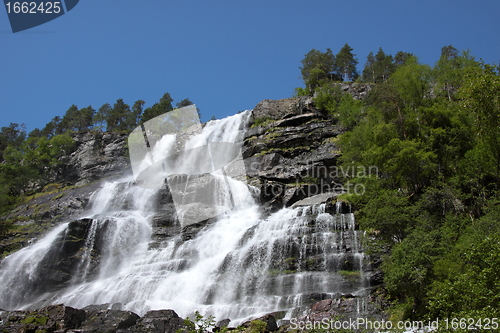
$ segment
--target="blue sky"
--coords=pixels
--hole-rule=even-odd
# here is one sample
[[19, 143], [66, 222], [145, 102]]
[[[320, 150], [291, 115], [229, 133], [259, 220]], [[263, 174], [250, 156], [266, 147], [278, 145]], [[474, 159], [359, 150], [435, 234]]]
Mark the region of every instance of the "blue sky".
[[439, 58], [441, 47], [450, 44], [461, 50], [468, 48], [477, 59], [481, 58], [487, 63], [497, 63], [500, 59], [500, 19], [500, 0], [422, 0], [418, 1], [360, 0], [230, 0], [226, 1], [160, 0], [82, 0], [73, 10], [59, 18], [24, 32], [12, 34], [5, 9], [0, 9], [0, 126], [7, 126], [10, 122], [25, 123], [29, 131], [36, 127], [42, 127], [55, 116], [62, 116], [73, 103], [81, 108], [91, 105], [96, 109], [108, 101], [111, 105], [120, 97], [130, 105], [142, 98], [148, 107], [158, 101], [165, 92], [169, 92], [176, 102], [188, 97], [201, 109], [202, 121], [207, 121], [212, 115], [221, 118], [255, 106], [260, 100], [292, 97], [295, 87], [302, 86], [299, 67], [304, 55], [313, 48], [324, 51], [329, 47], [336, 54], [345, 43], [349, 43], [360, 62], [357, 70], [361, 72], [368, 53], [382, 47], [386, 53], [395, 54], [398, 50], [416, 54], [423, 63], [433, 65]]

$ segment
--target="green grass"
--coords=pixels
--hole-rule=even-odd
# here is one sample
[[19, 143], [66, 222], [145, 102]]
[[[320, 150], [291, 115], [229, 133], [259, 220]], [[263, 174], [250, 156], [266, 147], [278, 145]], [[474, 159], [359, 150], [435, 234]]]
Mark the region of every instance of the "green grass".
[[276, 121], [272, 118], [268, 116], [263, 116], [261, 117], [257, 117], [255, 118], [253, 123], [251, 126], [251, 128], [267, 125], [272, 123]]

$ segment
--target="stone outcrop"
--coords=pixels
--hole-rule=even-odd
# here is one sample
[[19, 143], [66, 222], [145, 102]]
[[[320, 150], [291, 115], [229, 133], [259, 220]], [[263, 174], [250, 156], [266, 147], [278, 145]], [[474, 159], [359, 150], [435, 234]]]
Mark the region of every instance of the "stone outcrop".
[[352, 83], [339, 83], [341, 91], [348, 93], [352, 95], [354, 99], [359, 99], [357, 100], [365, 99], [368, 95], [368, 94], [371, 90], [373, 88], [374, 84], [370, 83], [356, 83], [350, 82]]
[[[75, 333], [163, 333], [189, 332], [184, 319], [178, 316], [174, 310], [155, 310], [149, 311], [141, 317], [133, 312], [110, 308], [110, 304], [106, 304], [77, 309], [60, 304], [53, 305], [30, 311], [0, 311], [0, 331], [16, 333], [27, 332], [39, 332], [54, 333], [58, 332]], [[318, 327], [318, 324], [331, 324], [333, 329], [336, 321], [343, 321], [356, 320], [361, 314], [365, 320], [376, 321], [384, 321], [388, 319], [380, 312], [380, 308], [387, 306], [378, 295], [367, 296], [363, 299], [348, 295], [340, 295], [334, 298], [327, 298], [314, 303], [303, 315], [293, 316], [293, 320], [283, 320], [284, 312], [271, 313], [243, 323], [236, 328], [231, 328], [229, 318], [215, 324], [211, 331], [218, 332], [224, 330], [238, 332], [286, 332], [297, 328]]]
[[59, 332], [89, 333], [93, 332], [100, 333], [113, 333], [117, 332], [126, 333], [137, 333], [141, 332], [156, 333], [174, 333], [178, 330], [184, 328], [184, 321], [172, 310], [165, 310], [149, 311], [142, 317], [130, 311], [126, 311], [95, 307], [90, 307], [83, 309], [77, 309], [61, 305], [52, 305], [33, 311], [0, 311], [0, 331], [5, 332], [44, 332], [48, 333]]
[[[184, 319], [178, 316], [174, 310], [157, 310], [149, 311], [142, 317], [130, 311], [109, 309], [109, 304], [104, 304], [100, 306], [90, 306], [83, 309], [77, 309], [60, 304], [54, 305], [31, 311], [0, 311], [0, 332], [39, 332], [54, 333], [58, 332], [75, 333], [173, 333], [180, 331], [188, 332]], [[268, 314], [259, 318], [243, 323], [237, 331], [242, 332], [259, 326], [259, 332], [273, 332], [279, 329], [275, 318], [276, 314]], [[229, 324], [229, 319], [221, 322], [213, 331], [218, 331]], [[228, 329], [235, 330], [235, 328]]]
[[[315, 109], [309, 97], [301, 97], [275, 101], [263, 101], [256, 106], [253, 115], [254, 123], [246, 133], [243, 149], [247, 174], [250, 184], [259, 188], [261, 194], [260, 201], [270, 211], [290, 206], [303, 199], [327, 192], [338, 192], [342, 190], [340, 177], [336, 168], [336, 161], [340, 154], [339, 150], [335, 143], [335, 137], [342, 133], [342, 129], [333, 119], [325, 117], [319, 110]], [[260, 117], [266, 117], [264, 122], [259, 121]]]
[[121, 174], [130, 171], [130, 164], [127, 151], [127, 143], [128, 133], [87, 132], [75, 134], [73, 138], [76, 142], [77, 148], [71, 155], [68, 163], [70, 167], [67, 178], [75, 183], [76, 186], [83, 185], [114, 175]]

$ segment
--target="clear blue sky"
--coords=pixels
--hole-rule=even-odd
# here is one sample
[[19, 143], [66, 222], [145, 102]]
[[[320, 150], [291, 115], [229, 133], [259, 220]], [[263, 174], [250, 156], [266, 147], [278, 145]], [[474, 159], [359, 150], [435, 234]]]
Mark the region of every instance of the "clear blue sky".
[[121, 97], [130, 105], [142, 98], [149, 107], [168, 91], [176, 102], [188, 97], [201, 109], [203, 122], [213, 116], [221, 118], [255, 106], [260, 100], [292, 97], [295, 87], [302, 86], [298, 67], [305, 54], [313, 48], [324, 51], [329, 47], [336, 54], [347, 41], [359, 60], [358, 72], [362, 70], [368, 53], [382, 47], [386, 53], [395, 54], [398, 50], [416, 54], [423, 63], [433, 65], [439, 57], [441, 47], [450, 44], [461, 50], [468, 48], [477, 59], [481, 58], [487, 63], [497, 63], [500, 59], [500, 0], [422, 0], [418, 1], [384, 0], [229, 0], [225, 1], [187, 0], [82, 0], [72, 11], [46, 24], [15, 34], [11, 33], [6, 11], [0, 8], [0, 126], [7, 126], [10, 122], [25, 123], [29, 131], [36, 127], [42, 127], [55, 116], [62, 116], [73, 103], [81, 108], [91, 105], [96, 109], [106, 102], [112, 104]]

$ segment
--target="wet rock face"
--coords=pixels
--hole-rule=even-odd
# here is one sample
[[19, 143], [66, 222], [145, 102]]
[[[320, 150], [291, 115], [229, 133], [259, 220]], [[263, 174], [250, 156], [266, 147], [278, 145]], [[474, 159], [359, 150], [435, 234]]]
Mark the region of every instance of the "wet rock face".
[[312, 104], [310, 99], [302, 97], [275, 101], [264, 101], [257, 105], [253, 112], [253, 124], [246, 134], [243, 149], [247, 175], [249, 179], [248, 183], [259, 188], [261, 193], [260, 200], [262, 205], [270, 212], [289, 206], [300, 200], [327, 192], [339, 192], [341, 188], [341, 176], [336, 168], [336, 162], [341, 153], [335, 143], [335, 137], [342, 133], [342, 128], [336, 124], [334, 120], [323, 116]]
[[124, 171], [129, 171], [130, 163], [127, 154], [127, 140], [128, 134], [122, 133], [90, 132], [75, 135], [74, 139], [78, 148], [71, 155], [68, 163], [69, 167], [67, 178], [79, 185], [84, 185], [108, 176], [124, 173]]
[[12, 305], [36, 295], [55, 290], [65, 287], [72, 278], [80, 262], [86, 239], [92, 219], [82, 219], [70, 222], [66, 230], [59, 235], [56, 241], [57, 246], [53, 246], [49, 252], [37, 264], [37, 274], [23, 276], [22, 281], [23, 286], [22, 293], [10, 296]]
[[313, 304], [307, 311], [306, 315], [295, 317], [296, 321], [307, 322], [307, 321], [316, 322], [328, 321], [333, 319], [343, 321], [355, 320], [358, 318], [373, 320], [387, 320], [386, 316], [380, 311], [380, 305], [375, 295], [369, 295], [362, 297], [357, 297], [348, 294], [346, 295], [338, 295], [337, 297], [325, 299]]

